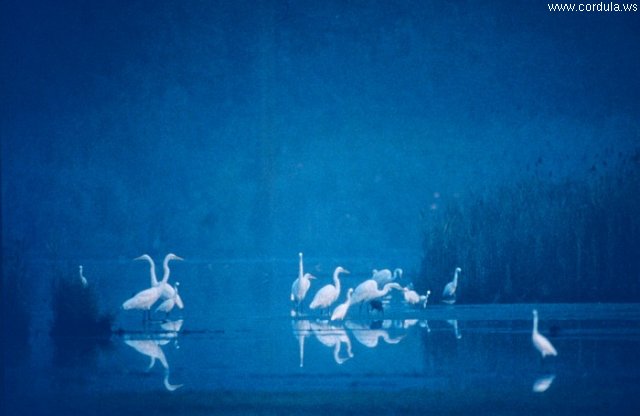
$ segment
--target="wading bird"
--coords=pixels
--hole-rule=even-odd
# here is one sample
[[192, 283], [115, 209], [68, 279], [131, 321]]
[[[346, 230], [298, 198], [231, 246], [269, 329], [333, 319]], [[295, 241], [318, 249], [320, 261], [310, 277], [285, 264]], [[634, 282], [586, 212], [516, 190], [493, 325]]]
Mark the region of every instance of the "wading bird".
[[302, 303], [310, 287], [311, 283], [310, 279], [315, 279], [315, 277], [308, 273], [304, 273], [303, 260], [303, 254], [301, 251], [299, 254], [299, 275], [297, 279], [293, 283], [291, 289], [291, 301], [295, 303], [297, 310], [301, 309]]
[[156, 308], [156, 312], [165, 312], [167, 317], [176, 304], [176, 301], [179, 296], [178, 291], [179, 286], [179, 282], [176, 282], [175, 285], [174, 296], [165, 300]]
[[[182, 300], [180, 296], [175, 294], [175, 289], [170, 284], [166, 283], [163, 287], [161, 294], [161, 298], [166, 299], [175, 298], [175, 304], [179, 309], [183, 309], [184, 305]], [[134, 259], [135, 260], [147, 260], [150, 265], [150, 283], [151, 287], [161, 285], [156, 276], [155, 268], [155, 264], [152, 258], [147, 254], [143, 254], [143, 255]], [[168, 281], [168, 275], [170, 272], [168, 266], [168, 262], [171, 258], [171, 256], [175, 256], [173, 259], [176, 257], [175, 254], [169, 253], [165, 258], [163, 262], [163, 268], [164, 270], [163, 281], [166, 275]]]
[[399, 268], [396, 268], [393, 273], [389, 269], [385, 269], [381, 270], [373, 269], [371, 279], [375, 280], [381, 288], [388, 283], [390, 283], [402, 277], [403, 270]]
[[341, 286], [339, 277], [340, 273], [349, 274], [350, 272], [339, 265], [334, 271], [333, 278], [334, 285], [326, 285], [317, 292], [309, 306], [310, 309], [327, 309], [338, 299], [340, 292]]
[[457, 287], [459, 274], [461, 271], [461, 267], [456, 267], [454, 275], [454, 279], [445, 286], [442, 294], [442, 298], [443, 302], [453, 304], [451, 303], [455, 303], [455, 294]]
[[350, 306], [351, 298], [354, 289], [350, 287], [347, 293], [346, 301], [335, 308], [331, 316], [331, 321], [342, 320], [344, 319], [347, 313]]
[[547, 355], [556, 356], [557, 352], [551, 343], [546, 337], [539, 333], [538, 328], [538, 312], [534, 308], [533, 312], [532, 342], [534, 346], [541, 354], [542, 358], [546, 357]]
[[412, 290], [408, 287], [403, 288], [403, 293], [405, 301], [409, 304], [414, 305], [418, 304], [419, 302], [423, 302], [422, 306], [425, 308], [431, 291], [427, 291], [425, 295], [419, 295], [416, 291]]
[[88, 286], [88, 282], [84, 275], [83, 274], [83, 267], [81, 264], [79, 267], [79, 275], [82, 286], [85, 288]]
[[396, 283], [387, 283], [382, 290], [378, 289], [378, 285], [376, 281], [372, 279], [370, 279], [363, 282], [356, 287], [353, 293], [351, 300], [352, 305], [360, 303], [360, 304], [374, 300], [384, 296], [392, 289], [402, 290], [402, 287]]
[[165, 273], [162, 280], [158, 285], [141, 291], [123, 303], [122, 307], [126, 310], [133, 309], [139, 309], [145, 311], [147, 319], [149, 318], [151, 306], [160, 298], [166, 285], [170, 275], [170, 270], [168, 264], [170, 260], [184, 260], [174, 254], [170, 254], [165, 257], [164, 266]]

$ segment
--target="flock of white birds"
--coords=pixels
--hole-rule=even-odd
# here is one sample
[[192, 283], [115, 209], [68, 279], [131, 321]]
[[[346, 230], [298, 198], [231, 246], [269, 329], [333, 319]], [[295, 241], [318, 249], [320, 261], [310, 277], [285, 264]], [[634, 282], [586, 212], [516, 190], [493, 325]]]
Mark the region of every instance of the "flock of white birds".
[[[344, 320], [351, 306], [367, 304], [370, 309], [381, 309], [381, 304], [379, 300], [387, 296], [392, 289], [402, 291], [405, 302], [410, 305], [420, 305], [426, 307], [431, 291], [427, 291], [423, 296], [419, 294], [409, 286], [402, 287], [397, 281], [403, 276], [403, 269], [397, 268], [392, 272], [388, 269], [379, 270], [373, 269], [371, 278], [362, 282], [354, 288], [349, 288], [344, 302], [334, 307], [330, 317], [332, 321]], [[328, 312], [338, 300], [341, 292], [341, 286], [340, 275], [351, 273], [340, 265], [333, 272], [333, 284], [325, 285], [317, 291], [308, 306], [312, 310], [319, 310], [323, 312]], [[290, 300], [294, 303], [293, 315], [299, 314], [303, 307], [303, 303], [311, 287], [311, 281], [317, 278], [311, 274], [304, 271], [303, 253], [299, 253], [299, 271], [298, 278], [292, 283]], [[454, 303], [458, 277], [461, 269], [457, 268], [452, 282], [447, 284], [443, 293], [443, 301]]]
[[[397, 281], [402, 277], [403, 271], [399, 267], [392, 272], [388, 269], [379, 270], [373, 269], [371, 278], [360, 283], [354, 288], [348, 288], [344, 302], [334, 306], [340, 297], [341, 289], [340, 275], [351, 273], [340, 265], [333, 271], [333, 284], [327, 284], [318, 290], [309, 304], [309, 309], [327, 313], [331, 311], [330, 321], [339, 321], [345, 318], [351, 306], [368, 304], [369, 308], [382, 309], [381, 300], [393, 289], [403, 292], [404, 302], [410, 305], [420, 305], [425, 309], [431, 292], [427, 291], [424, 295], [420, 295], [408, 286], [403, 287]], [[173, 287], [169, 283], [170, 272], [169, 261], [184, 259], [172, 253], [165, 255], [163, 263], [163, 278], [159, 281], [156, 276], [155, 263], [149, 255], [145, 254], [133, 260], [147, 260], [150, 266], [150, 287], [139, 292], [122, 304], [122, 308], [126, 310], [134, 309], [144, 311], [149, 320], [152, 306], [161, 301], [154, 311], [169, 314], [174, 307], [183, 308], [184, 304], [178, 292], [178, 281]], [[292, 285], [290, 299], [294, 304], [293, 317], [300, 313], [311, 286], [311, 281], [317, 278], [311, 274], [304, 271], [303, 253], [299, 253], [299, 273]], [[533, 309], [532, 342], [543, 358], [547, 356], [557, 356], [557, 351], [549, 340], [538, 331], [538, 311]], [[445, 285], [442, 295], [442, 302], [449, 304], [455, 303], [457, 286], [461, 268], [456, 267], [453, 280]], [[80, 276], [83, 286], [87, 285], [82, 266], [80, 266]]]
[[[351, 273], [339, 265], [334, 271], [333, 276], [333, 284], [325, 285], [317, 291], [309, 304], [309, 309], [327, 312], [333, 307], [333, 310], [330, 316], [330, 321], [339, 321], [345, 318], [351, 306], [368, 304], [370, 309], [383, 309], [380, 299], [385, 297], [392, 289], [402, 291], [406, 304], [413, 305], [421, 304], [425, 309], [431, 292], [427, 291], [424, 295], [420, 295], [408, 286], [403, 287], [396, 281], [401, 278], [403, 273], [402, 269], [398, 268], [392, 272], [388, 269], [379, 270], [373, 269], [371, 278], [362, 282], [354, 288], [348, 288], [345, 301], [334, 307], [341, 293], [341, 286], [340, 275]], [[292, 316], [299, 315], [303, 307], [303, 303], [311, 287], [311, 281], [317, 278], [311, 274], [304, 272], [303, 253], [299, 253], [299, 272], [291, 287], [291, 294], [290, 298], [294, 305]], [[532, 342], [543, 358], [547, 356], [557, 356], [557, 351], [548, 339], [538, 331], [538, 312], [534, 308], [533, 315]], [[442, 294], [442, 302], [448, 304], [455, 304], [458, 281], [462, 269], [457, 267], [454, 272], [453, 280], [445, 285]]]
[[135, 309], [144, 311], [148, 320], [150, 317], [150, 312], [153, 305], [161, 299], [160, 305], [156, 308], [156, 312], [163, 312], [167, 314], [176, 306], [180, 309], [184, 308], [184, 304], [178, 292], [179, 281], [173, 287], [168, 282], [170, 274], [169, 262], [173, 260], [184, 260], [171, 252], [165, 256], [163, 263], [163, 269], [164, 273], [161, 281], [158, 281], [155, 270], [155, 263], [149, 255], [145, 254], [133, 260], [145, 260], [149, 262], [150, 266], [150, 287], [139, 292], [122, 304], [122, 308], [125, 310]]

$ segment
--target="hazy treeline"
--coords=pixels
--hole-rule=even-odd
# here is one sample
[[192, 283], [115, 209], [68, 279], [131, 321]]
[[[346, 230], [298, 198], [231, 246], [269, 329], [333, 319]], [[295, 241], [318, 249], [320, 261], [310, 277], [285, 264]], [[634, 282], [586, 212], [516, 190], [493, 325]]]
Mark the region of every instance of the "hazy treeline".
[[640, 292], [640, 148], [628, 155], [620, 154], [615, 164], [603, 162], [592, 167], [583, 179], [556, 180], [543, 173], [539, 162], [529, 178], [490, 191], [486, 190], [451, 199], [440, 205], [434, 204], [425, 216], [424, 256], [421, 269], [422, 285], [441, 288], [452, 276], [454, 268], [459, 265], [463, 270], [460, 282], [458, 300], [462, 302], [524, 302], [639, 301]]

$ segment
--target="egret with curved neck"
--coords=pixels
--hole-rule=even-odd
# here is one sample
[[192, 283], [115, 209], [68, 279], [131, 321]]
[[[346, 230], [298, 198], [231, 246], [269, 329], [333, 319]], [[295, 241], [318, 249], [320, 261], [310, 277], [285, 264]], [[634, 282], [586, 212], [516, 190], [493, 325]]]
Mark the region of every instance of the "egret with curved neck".
[[88, 282], [86, 278], [83, 274], [83, 267], [81, 264], [79, 267], [79, 275], [82, 286], [85, 288], [88, 286]]
[[333, 279], [334, 285], [326, 285], [319, 290], [314, 297], [310, 305], [310, 309], [325, 309], [329, 307], [338, 299], [341, 288], [339, 276], [341, 272], [347, 274], [351, 272], [338, 265], [333, 274]]
[[170, 252], [165, 258], [164, 264], [165, 274], [162, 281], [157, 285], [139, 292], [131, 298], [125, 301], [122, 306], [124, 310], [133, 309], [139, 309], [145, 311], [148, 319], [150, 312], [150, 308], [163, 294], [163, 292], [168, 286], [167, 282], [170, 275], [170, 271], [168, 265], [169, 261], [174, 260], [183, 260], [183, 259]]
[[457, 267], [455, 270], [454, 277], [452, 281], [447, 284], [444, 288], [442, 295], [443, 299], [452, 298], [455, 296], [456, 289], [457, 289], [459, 274], [461, 272], [461, 268]]
[[391, 289], [396, 289], [402, 291], [403, 288], [397, 283], [388, 283], [380, 290], [376, 281], [372, 279], [369, 279], [358, 285], [355, 289], [351, 299], [351, 304], [364, 303], [387, 295]]
[[334, 310], [331, 316], [331, 321], [342, 320], [344, 319], [346, 315], [351, 304], [351, 298], [354, 290], [353, 288], [349, 288], [345, 302], [337, 306]]
[[381, 270], [373, 269], [371, 278], [377, 282], [379, 286], [383, 286], [386, 284], [394, 281], [401, 278], [403, 274], [403, 270], [400, 268], [396, 268], [392, 273], [389, 269], [385, 269]]
[[557, 352], [551, 343], [546, 337], [539, 333], [538, 328], [538, 313], [535, 309], [532, 311], [533, 315], [532, 342], [534, 346], [541, 354], [542, 358], [546, 357], [547, 355], [556, 356]]
[[164, 273], [162, 282], [158, 281], [156, 274], [155, 265], [154, 261], [148, 254], [144, 254], [141, 256], [134, 259], [135, 260], [147, 260], [150, 265], [150, 281], [151, 287], [154, 287], [164, 283], [164, 285], [161, 294], [162, 299], [170, 299], [175, 298], [176, 305], [181, 309], [184, 307], [183, 301], [179, 295], [176, 296], [174, 287], [167, 283], [169, 278], [170, 272], [168, 264], [170, 260], [184, 260], [172, 253], [168, 253], [165, 257], [163, 264]]

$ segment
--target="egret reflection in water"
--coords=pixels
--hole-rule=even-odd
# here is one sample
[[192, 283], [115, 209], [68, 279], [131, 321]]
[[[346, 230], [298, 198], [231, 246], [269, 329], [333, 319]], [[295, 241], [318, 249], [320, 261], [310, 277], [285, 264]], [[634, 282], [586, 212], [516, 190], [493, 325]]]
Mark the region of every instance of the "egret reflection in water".
[[[334, 359], [337, 364], [342, 364], [354, 356], [350, 339], [343, 327], [331, 325], [326, 321], [316, 321], [309, 324], [317, 340], [326, 347], [333, 348], [333, 355]], [[346, 344], [346, 357], [342, 356], [341, 353], [342, 344]]]
[[532, 391], [538, 393], [542, 393], [547, 391], [553, 382], [556, 376], [554, 373], [550, 375], [545, 375], [540, 377], [535, 380], [532, 387]]
[[356, 340], [363, 345], [369, 348], [374, 348], [378, 346], [380, 338], [381, 339], [388, 344], [397, 344], [402, 341], [406, 334], [403, 334], [399, 336], [390, 336], [388, 328], [392, 326], [392, 320], [377, 321], [367, 324], [361, 322], [349, 320], [345, 322], [345, 327], [349, 329]]
[[298, 341], [299, 345], [299, 366], [304, 368], [304, 353], [305, 339], [309, 337], [312, 333], [311, 325], [309, 320], [303, 319], [295, 319], [291, 322], [293, 334]]
[[158, 360], [164, 368], [163, 384], [168, 391], [175, 391], [184, 385], [182, 384], [173, 384], [169, 382], [170, 372], [170, 365], [164, 352], [163, 347], [169, 344], [172, 339], [176, 342], [174, 344], [177, 350], [179, 347], [177, 343], [178, 334], [181, 329], [183, 324], [183, 320], [167, 321], [160, 326], [163, 331], [151, 333], [142, 334], [140, 338], [134, 338], [130, 336], [125, 336], [124, 343], [134, 349], [141, 354], [150, 358], [150, 362], [146, 371], [152, 370]]

